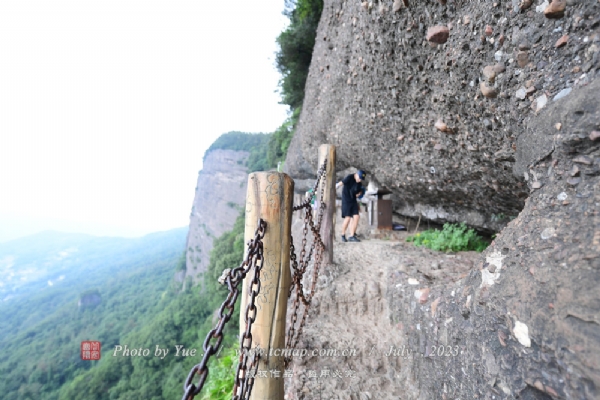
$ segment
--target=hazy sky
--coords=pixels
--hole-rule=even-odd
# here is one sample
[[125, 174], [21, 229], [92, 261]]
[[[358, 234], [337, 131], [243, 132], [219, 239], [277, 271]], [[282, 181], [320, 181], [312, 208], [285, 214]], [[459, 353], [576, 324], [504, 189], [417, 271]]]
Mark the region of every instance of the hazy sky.
[[197, 177], [205, 150], [222, 133], [233, 130], [249, 132], [271, 132], [285, 120], [287, 108], [278, 104], [277, 83], [280, 77], [274, 66], [275, 38], [285, 27], [284, 0], [211, 2], [197, 1], [95, 1], [1, 0], [0, 9], [0, 241], [45, 229], [76, 231], [95, 234], [136, 235], [188, 225]]

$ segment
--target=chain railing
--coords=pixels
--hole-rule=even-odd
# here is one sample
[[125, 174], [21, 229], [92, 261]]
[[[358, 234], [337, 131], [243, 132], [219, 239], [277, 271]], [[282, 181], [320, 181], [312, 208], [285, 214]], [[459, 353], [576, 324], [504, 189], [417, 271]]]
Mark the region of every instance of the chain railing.
[[[232, 270], [225, 270], [219, 281], [228, 287], [229, 294], [218, 311], [219, 319], [216, 325], [208, 334], [203, 344], [204, 354], [202, 360], [191, 369], [183, 385], [184, 393], [182, 400], [190, 400], [199, 394], [205, 383], [209, 373], [208, 362], [211, 356], [218, 352], [223, 340], [223, 329], [233, 314], [236, 301], [240, 293], [238, 287], [253, 267], [255, 272], [251, 283], [248, 304], [245, 311], [245, 330], [240, 339], [240, 356], [234, 379], [233, 400], [249, 400], [260, 358], [260, 351], [251, 351], [252, 341], [252, 325], [256, 319], [257, 311], [255, 300], [260, 292], [261, 285], [260, 276], [264, 259], [263, 239], [267, 228], [266, 222], [261, 218], [253, 240], [249, 241], [245, 259], [240, 266]], [[316, 181], [311, 193], [303, 203], [293, 207], [293, 211], [304, 211], [304, 223], [300, 256], [296, 255], [293, 238], [290, 238], [290, 264], [293, 275], [288, 298], [294, 298], [285, 344], [289, 351], [296, 348], [308, 315], [310, 305], [313, 297], [325, 247], [320, 232], [326, 205], [323, 201], [327, 159], [318, 171]], [[313, 269], [310, 293], [304, 294], [303, 280], [311, 261]], [[316, 222], [313, 215], [312, 201], [316, 198], [318, 202], [318, 210]], [[291, 360], [289, 356], [284, 358], [284, 365], [286, 369]], [[309, 230], [313, 236], [307, 253]], [[299, 308], [303, 308], [301, 321], [298, 323]], [[196, 384], [191, 381], [198, 375], [198, 380]], [[320, 196], [316, 195], [320, 185]], [[213, 339], [215, 344], [210, 344]]]
[[[240, 340], [241, 356], [236, 370], [233, 400], [249, 399], [253, 384], [255, 372], [258, 365], [259, 353], [255, 352], [250, 360], [250, 349], [252, 342], [251, 328], [256, 316], [255, 300], [260, 291], [260, 272], [262, 268], [264, 259], [263, 250], [263, 240], [267, 227], [266, 222], [261, 219], [255, 233], [254, 239], [249, 242], [245, 259], [240, 266], [225, 273], [224, 282], [227, 286], [229, 292], [227, 298], [222, 304], [219, 310], [219, 320], [215, 328], [209, 332], [203, 344], [204, 355], [200, 363], [195, 365], [190, 371], [184, 384], [184, 395], [182, 400], [190, 400], [199, 394], [206, 381], [209, 370], [207, 365], [209, 358], [218, 351], [223, 339], [223, 329], [233, 314], [236, 301], [239, 295], [239, 286], [250, 270], [254, 267], [254, 276], [252, 281], [251, 292], [245, 315], [246, 329]], [[191, 383], [195, 375], [199, 376], [197, 384]], [[216, 339], [214, 345], [210, 344], [211, 339]], [[248, 373], [248, 368], [254, 373]], [[249, 358], [251, 363], [248, 367]]]
[[[294, 296], [292, 311], [286, 339], [286, 347], [291, 350], [296, 348], [308, 315], [310, 304], [314, 295], [323, 252], [325, 247], [320, 234], [320, 228], [326, 205], [322, 200], [325, 187], [324, 180], [326, 172], [327, 159], [317, 173], [317, 179], [309, 197], [303, 203], [294, 207], [294, 211], [305, 210], [301, 252], [298, 260], [292, 238], [290, 242], [290, 258], [293, 275], [288, 298]], [[303, 284], [304, 276], [314, 253], [313, 272], [309, 296], [305, 295]], [[311, 203], [317, 192], [319, 184], [321, 187], [320, 195], [317, 199], [319, 205], [316, 225], [313, 218]], [[306, 253], [308, 232], [309, 228], [313, 235], [312, 242], [307, 255]], [[299, 324], [297, 323], [298, 313], [303, 304], [302, 317]], [[284, 364], [287, 369], [291, 359], [290, 355], [284, 359]]]

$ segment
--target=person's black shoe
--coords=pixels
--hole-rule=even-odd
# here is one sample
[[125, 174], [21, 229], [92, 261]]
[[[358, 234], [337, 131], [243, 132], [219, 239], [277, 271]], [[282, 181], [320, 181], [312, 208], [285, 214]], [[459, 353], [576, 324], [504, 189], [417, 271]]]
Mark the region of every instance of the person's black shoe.
[[352, 236], [347, 239], [350, 242], [359, 242], [361, 241], [357, 238], [355, 237], [357, 236]]
[[349, 240], [347, 240], [345, 235], [342, 235], [341, 237], [343, 242], [347, 242]]

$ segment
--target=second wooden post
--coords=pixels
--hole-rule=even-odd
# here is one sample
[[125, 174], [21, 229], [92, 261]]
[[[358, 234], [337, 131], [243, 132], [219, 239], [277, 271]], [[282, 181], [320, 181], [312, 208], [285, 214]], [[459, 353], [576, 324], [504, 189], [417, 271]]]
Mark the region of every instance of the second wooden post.
[[[335, 207], [336, 194], [335, 191], [335, 181], [336, 173], [335, 169], [336, 157], [336, 150], [334, 145], [328, 144], [324, 144], [319, 147], [318, 164], [317, 169], [321, 167], [326, 159], [327, 159], [325, 180], [321, 181], [321, 185], [324, 185], [323, 192], [323, 201], [326, 205], [325, 211], [321, 225], [321, 237], [325, 246], [325, 250], [323, 256], [323, 260], [329, 264], [333, 264], [333, 250]], [[321, 193], [321, 188], [320, 186], [317, 193]]]
[[[264, 259], [260, 277], [261, 284], [259, 296], [254, 300], [257, 310], [256, 319], [252, 326], [253, 350], [257, 345], [262, 351], [258, 371], [267, 371], [267, 377], [256, 378], [250, 400], [279, 400], [284, 398], [283, 357], [280, 353], [281, 349], [285, 349], [286, 317], [288, 294], [291, 282], [290, 261], [291, 220], [293, 209], [293, 194], [294, 182], [287, 174], [275, 172], [257, 172], [249, 175], [246, 203], [245, 234], [246, 243], [253, 238], [260, 217], [267, 223], [266, 233], [263, 239]], [[251, 269], [243, 284], [240, 313], [240, 335], [245, 331], [245, 310], [248, 303], [249, 284], [255, 272]], [[269, 371], [280, 370], [279, 377], [272, 377]]]

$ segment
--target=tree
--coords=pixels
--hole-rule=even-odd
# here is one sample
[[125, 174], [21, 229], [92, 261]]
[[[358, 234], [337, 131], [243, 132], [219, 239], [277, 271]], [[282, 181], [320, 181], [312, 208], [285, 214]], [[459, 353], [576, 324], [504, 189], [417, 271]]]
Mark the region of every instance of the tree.
[[301, 106], [304, 98], [304, 89], [308, 74], [315, 42], [316, 32], [323, 8], [323, 0], [287, 0], [285, 14], [290, 20], [289, 26], [278, 36], [277, 41], [280, 49], [276, 56], [276, 65], [282, 76], [280, 83], [282, 103], [290, 106], [293, 111]]

